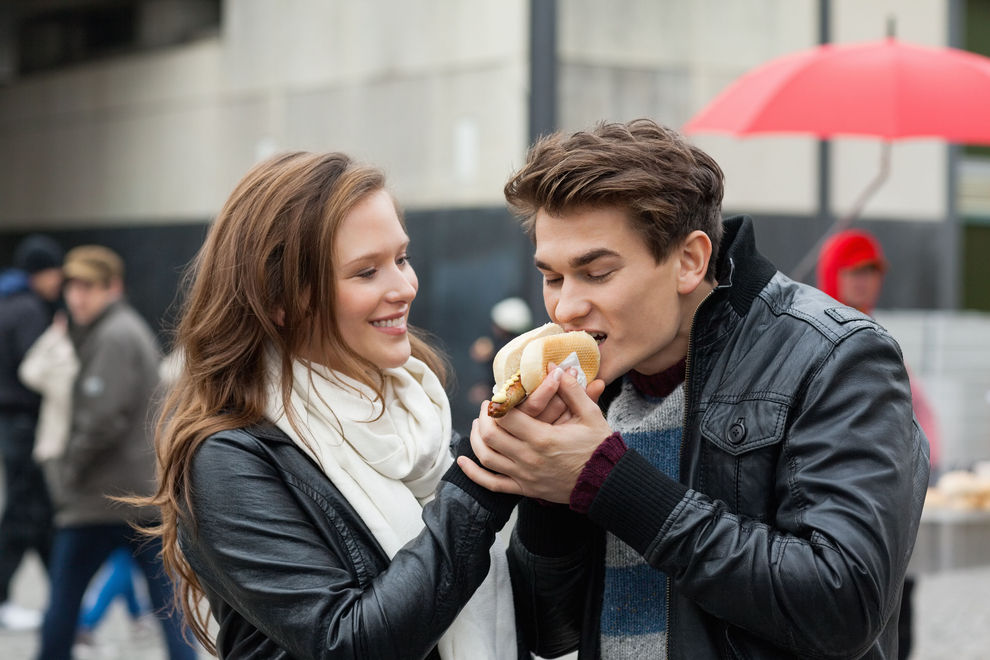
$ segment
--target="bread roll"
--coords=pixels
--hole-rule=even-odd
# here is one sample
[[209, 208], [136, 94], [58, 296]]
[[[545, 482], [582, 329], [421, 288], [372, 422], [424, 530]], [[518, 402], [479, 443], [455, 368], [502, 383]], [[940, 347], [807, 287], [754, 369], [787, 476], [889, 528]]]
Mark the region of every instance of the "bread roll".
[[488, 407], [488, 414], [493, 417], [501, 417], [539, 386], [546, 375], [547, 366], [550, 361], [560, 365], [570, 354], [575, 353], [587, 380], [593, 380], [598, 373], [600, 357], [596, 341], [588, 333], [581, 331], [565, 332], [558, 324], [548, 323], [510, 341], [497, 353], [493, 362], [493, 374], [498, 384]]
[[531, 341], [523, 348], [519, 368], [521, 383], [527, 394], [533, 391], [539, 386], [546, 374], [547, 366], [550, 361], [559, 366], [571, 353], [576, 353], [582, 370], [589, 381], [593, 380], [599, 371], [600, 355], [597, 344], [591, 335], [581, 330], [548, 336]]

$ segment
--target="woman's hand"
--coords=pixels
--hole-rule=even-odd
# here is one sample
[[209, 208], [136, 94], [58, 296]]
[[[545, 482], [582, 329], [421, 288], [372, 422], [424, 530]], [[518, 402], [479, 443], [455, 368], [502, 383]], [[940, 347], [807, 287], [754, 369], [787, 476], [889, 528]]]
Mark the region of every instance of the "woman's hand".
[[604, 388], [604, 381], [594, 380], [585, 391], [572, 374], [555, 367], [540, 386], [519, 406], [497, 421], [487, 415], [487, 403], [482, 405], [480, 414], [471, 427], [471, 445], [480, 463], [493, 472], [484, 469], [466, 457], [458, 458], [458, 464], [468, 477], [489, 490], [523, 495], [553, 502], [566, 503], [581, 471], [594, 451], [612, 432], [596, 403]]

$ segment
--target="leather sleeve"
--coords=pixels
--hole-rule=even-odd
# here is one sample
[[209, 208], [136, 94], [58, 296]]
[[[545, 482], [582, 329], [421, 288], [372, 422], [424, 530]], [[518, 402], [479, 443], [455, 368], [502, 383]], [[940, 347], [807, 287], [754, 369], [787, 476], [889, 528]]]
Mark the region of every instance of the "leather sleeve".
[[[284, 478], [262, 450], [254, 451], [247, 439], [222, 433], [209, 438], [195, 455], [192, 474], [195, 526], [181, 526], [182, 550], [204, 586], [271, 641], [251, 642], [257, 653], [257, 644], [273, 643], [295, 658], [425, 658], [490, 569], [489, 548], [505, 517], [495, 516], [454, 485], [441, 481], [435, 499], [424, 508], [425, 530], [403, 548], [383, 570], [361, 563], [362, 551], [354, 539], [354, 513], [337, 506], [303, 483]], [[219, 642], [229, 632], [221, 620]], [[318, 524], [313, 517], [325, 517], [331, 524]]]
[[[668, 574], [679, 593], [718, 618], [797, 655], [830, 658], [859, 657], [878, 636], [898, 602], [901, 585], [917, 531], [928, 474], [927, 443], [913, 419], [908, 378], [897, 346], [884, 332], [865, 328], [843, 339], [818, 365], [794, 400], [793, 408], [780, 419], [785, 428], [778, 461], [764, 489], [773, 504], [764, 521], [732, 513], [725, 503], [696, 490], [687, 491], [642, 460], [634, 469], [622, 469], [626, 458], [611, 472], [592, 508], [589, 517], [637, 549], [652, 565]], [[658, 518], [628, 516], [643, 506], [642, 493], [684, 493], [670, 514]], [[743, 474], [740, 479], [761, 479], [765, 476]]]
[[518, 628], [529, 650], [542, 657], [553, 658], [577, 649], [583, 633], [583, 624], [588, 597], [594, 590], [595, 542], [601, 534], [585, 517], [559, 505], [548, 505], [525, 499], [518, 506], [518, 518], [511, 538], [508, 555]]

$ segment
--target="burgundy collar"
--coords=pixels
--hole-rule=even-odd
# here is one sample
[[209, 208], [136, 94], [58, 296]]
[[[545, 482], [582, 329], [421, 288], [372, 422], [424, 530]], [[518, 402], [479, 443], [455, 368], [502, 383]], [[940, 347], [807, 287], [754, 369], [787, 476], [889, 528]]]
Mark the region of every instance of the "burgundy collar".
[[641, 393], [656, 398], [662, 398], [667, 396], [679, 385], [685, 380], [686, 370], [686, 358], [682, 358], [679, 362], [664, 371], [651, 375], [645, 375], [633, 370], [627, 372], [632, 385]]

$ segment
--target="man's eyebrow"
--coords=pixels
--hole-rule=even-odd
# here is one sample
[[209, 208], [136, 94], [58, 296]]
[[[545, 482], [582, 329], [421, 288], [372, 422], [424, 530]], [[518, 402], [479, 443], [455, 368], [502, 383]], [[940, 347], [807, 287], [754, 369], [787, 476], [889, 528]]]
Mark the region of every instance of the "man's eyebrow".
[[[568, 263], [571, 268], [578, 268], [586, 266], [603, 257], [620, 257], [619, 253], [606, 248], [596, 248], [570, 259]], [[534, 263], [537, 268], [543, 270], [553, 270], [551, 267], [538, 259], [534, 259]]]

